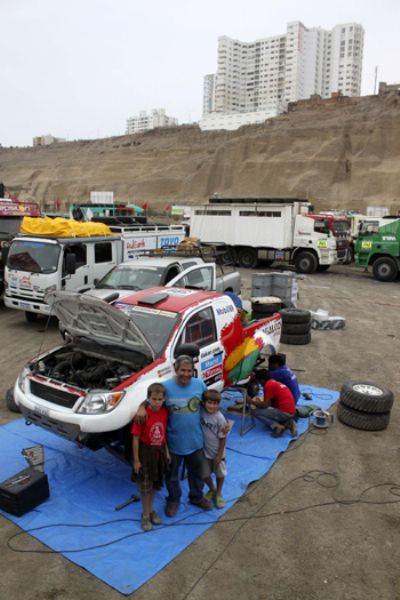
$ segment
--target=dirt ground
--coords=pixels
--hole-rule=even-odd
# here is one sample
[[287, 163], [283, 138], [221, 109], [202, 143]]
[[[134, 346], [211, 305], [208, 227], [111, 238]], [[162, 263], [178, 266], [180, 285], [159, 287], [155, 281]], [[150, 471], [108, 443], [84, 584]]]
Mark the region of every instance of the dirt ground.
[[[353, 267], [334, 267], [329, 272], [308, 276], [299, 282], [299, 306], [315, 310], [321, 308], [346, 318], [346, 328], [338, 331], [313, 331], [311, 344], [306, 346], [280, 346], [302, 383], [339, 390], [343, 382], [357, 379], [386, 384], [397, 395], [388, 429], [382, 432], [366, 432], [347, 427], [336, 420], [330, 429], [313, 431], [292, 442], [267, 475], [251, 486], [247, 494], [214, 526], [156, 576], [134, 594], [135, 600], [182, 600], [239, 598], [255, 600], [400, 600], [400, 458], [399, 429], [400, 283], [383, 284]], [[123, 596], [59, 555], [18, 554], [7, 548], [7, 539], [19, 529], [5, 517], [0, 517], [0, 560], [3, 566], [0, 584], [1, 596], [27, 600], [75, 600], [79, 599], [114, 600]], [[59, 341], [57, 324], [51, 323], [45, 335], [43, 321], [26, 324], [23, 314], [0, 306], [1, 353], [0, 424], [19, 416], [7, 411], [4, 394], [28, 358]], [[248, 296], [251, 288], [251, 271], [242, 270], [244, 297]], [[35, 550], [44, 548], [38, 541], [26, 537], [26, 547]], [[390, 483], [399, 486], [390, 493]]]

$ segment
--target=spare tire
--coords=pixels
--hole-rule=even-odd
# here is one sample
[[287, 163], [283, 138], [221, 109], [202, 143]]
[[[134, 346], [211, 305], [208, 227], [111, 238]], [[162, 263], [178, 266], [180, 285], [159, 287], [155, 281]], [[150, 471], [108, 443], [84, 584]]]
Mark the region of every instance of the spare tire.
[[381, 414], [389, 412], [393, 406], [394, 398], [393, 392], [384, 385], [363, 381], [352, 381], [343, 383], [340, 394], [340, 399], [343, 404], [350, 408], [367, 413], [376, 414]]
[[253, 302], [252, 305], [252, 314], [256, 313], [261, 315], [265, 314], [269, 315], [280, 311], [282, 306], [282, 303], [261, 303]]
[[310, 311], [304, 309], [292, 308], [284, 308], [279, 311], [281, 315], [283, 323], [291, 323], [296, 324], [303, 323], [307, 323], [307, 324], [311, 322], [311, 315]]
[[282, 332], [280, 340], [282, 344], [283, 343], [291, 345], [305, 345], [310, 343], [311, 341], [311, 332], [307, 332], [309, 333], [301, 334], [287, 334], [283, 333]]
[[291, 335], [292, 334], [296, 335], [309, 333], [311, 328], [311, 323], [297, 323], [295, 324], [283, 322], [282, 327], [282, 333]]
[[362, 430], [373, 431], [378, 431], [386, 429], [390, 421], [390, 412], [375, 414], [367, 413], [355, 410], [346, 406], [340, 400], [337, 409], [337, 418], [343, 423], [351, 427]]

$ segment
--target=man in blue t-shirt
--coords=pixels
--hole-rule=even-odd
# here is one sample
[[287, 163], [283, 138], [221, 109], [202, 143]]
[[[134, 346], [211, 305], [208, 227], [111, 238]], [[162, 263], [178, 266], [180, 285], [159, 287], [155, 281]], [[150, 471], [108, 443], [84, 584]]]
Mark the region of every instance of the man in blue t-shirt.
[[297, 378], [293, 372], [285, 363], [285, 356], [281, 354], [270, 355], [268, 362], [269, 370], [273, 379], [287, 386], [290, 390], [294, 398], [296, 405], [301, 395]]
[[167, 441], [171, 459], [170, 467], [166, 477], [166, 485], [169, 493], [166, 506], [166, 514], [171, 517], [175, 516], [182, 493], [180, 485], [179, 468], [184, 460], [187, 468], [189, 491], [189, 502], [205, 510], [209, 510], [213, 507], [211, 503], [203, 494], [202, 466], [203, 462], [203, 434], [200, 421], [200, 403], [206, 387], [201, 380], [193, 377], [193, 362], [190, 356], [179, 356], [174, 363], [175, 377], [163, 382], [166, 392], [166, 400], [165, 404], [169, 412], [167, 431]]
[[[193, 377], [193, 361], [191, 357], [186, 355], [180, 355], [174, 363], [175, 377], [162, 382], [166, 390], [165, 403], [169, 413], [167, 427], [167, 441], [171, 462], [166, 477], [166, 483], [168, 494], [165, 512], [168, 517], [175, 517], [182, 493], [180, 485], [179, 467], [184, 460], [187, 470], [190, 503], [204, 510], [212, 510], [212, 504], [203, 494], [203, 488], [202, 469], [204, 457], [203, 450], [203, 434], [200, 419], [200, 404], [204, 392], [207, 388], [201, 380]], [[144, 402], [139, 407], [134, 421], [141, 423], [146, 417], [146, 410]]]

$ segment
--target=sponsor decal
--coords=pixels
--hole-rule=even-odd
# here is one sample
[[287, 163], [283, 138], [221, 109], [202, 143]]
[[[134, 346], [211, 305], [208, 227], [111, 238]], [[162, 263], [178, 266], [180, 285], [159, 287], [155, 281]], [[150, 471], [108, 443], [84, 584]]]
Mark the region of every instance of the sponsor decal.
[[144, 249], [146, 246], [146, 244], [144, 239], [140, 239], [142, 240], [132, 240], [126, 243], [127, 250], [129, 250]]
[[170, 367], [166, 367], [157, 371], [157, 375], [158, 377], [162, 377], [167, 375], [171, 373], [172, 369]]
[[361, 248], [365, 250], [365, 249], [368, 250], [372, 248], [372, 242], [370, 241], [362, 241], [361, 244]]
[[328, 246], [328, 240], [324, 239], [321, 239], [317, 240], [317, 247], [320, 248], [327, 248]]
[[222, 373], [222, 362], [221, 364], [207, 370], [202, 373], [204, 379], [208, 379], [213, 377], [217, 375]]
[[28, 288], [32, 288], [33, 283], [32, 285], [31, 275], [25, 275], [20, 277], [19, 282], [20, 286], [23, 287]]
[[219, 371], [218, 373], [204, 380], [207, 385], [210, 385], [217, 382], [222, 380], [223, 378], [222, 371]]
[[206, 360], [202, 362], [201, 363], [201, 369], [204, 371], [211, 368], [222, 364], [222, 351], [221, 353]]
[[383, 241], [396, 241], [396, 237], [394, 236], [383, 236]]
[[164, 237], [160, 237], [159, 243], [159, 247], [162, 248], [163, 246], [167, 246], [169, 247], [173, 246], [177, 246], [179, 243], [183, 238], [183, 236], [166, 236]]
[[191, 290], [183, 288], [177, 288], [171, 287], [169, 288], [168, 289], [168, 294], [172, 296], [179, 297], [184, 297], [189, 296], [195, 293], [197, 291], [195, 290]]
[[234, 311], [234, 309], [232, 305], [225, 305], [227, 306], [217, 308], [216, 311], [217, 315], [222, 315], [230, 313]]

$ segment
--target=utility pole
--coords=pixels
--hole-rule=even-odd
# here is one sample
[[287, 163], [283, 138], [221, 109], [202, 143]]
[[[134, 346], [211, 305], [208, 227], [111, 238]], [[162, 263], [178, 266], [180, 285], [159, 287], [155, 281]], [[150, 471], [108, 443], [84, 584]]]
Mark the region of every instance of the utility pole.
[[374, 87], [374, 95], [376, 95], [377, 91], [376, 93], [377, 79], [378, 68], [376, 65], [375, 70]]

